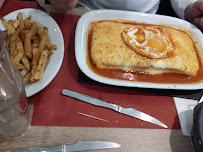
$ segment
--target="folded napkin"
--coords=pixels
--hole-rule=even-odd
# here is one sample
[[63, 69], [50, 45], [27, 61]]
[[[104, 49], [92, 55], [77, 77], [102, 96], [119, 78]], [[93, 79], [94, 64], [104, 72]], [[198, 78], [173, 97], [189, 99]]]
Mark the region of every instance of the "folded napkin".
[[175, 97], [174, 100], [176, 107], [178, 115], [178, 119], [179, 117], [182, 133], [185, 136], [191, 136], [192, 127], [193, 123], [193, 111], [195, 106], [197, 105], [198, 101], [196, 100], [181, 98], [179, 98]]

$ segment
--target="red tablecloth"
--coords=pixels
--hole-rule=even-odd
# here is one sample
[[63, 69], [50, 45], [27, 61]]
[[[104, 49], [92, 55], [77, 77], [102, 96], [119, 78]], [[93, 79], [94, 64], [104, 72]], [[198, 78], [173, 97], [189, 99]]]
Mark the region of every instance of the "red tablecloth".
[[[75, 57], [74, 40], [75, 29], [79, 16], [65, 14], [51, 13], [51, 15], [56, 21], [62, 30], [65, 46], [65, 53], [63, 62], [59, 72], [50, 84], [40, 92], [29, 98], [29, 102], [35, 104], [32, 122], [32, 125], [49, 126], [73, 126], [96, 127], [113, 127], [136, 128], [162, 128], [153, 124], [120, 114], [111, 110], [91, 105], [75, 99], [61, 95], [61, 92], [64, 88], [85, 94], [104, 100], [108, 102], [117, 104], [124, 107], [131, 107], [146, 113], [158, 119], [172, 129], [180, 129], [180, 126], [174, 102], [172, 97], [162, 96], [128, 90], [117, 87], [93, 85], [85, 83], [81, 83], [77, 81], [79, 69], [77, 65]], [[40, 8], [36, 2], [25, 2], [13, 0], [8, 0], [0, 12], [0, 16], [3, 16], [12, 11], [24, 8]], [[110, 121], [108, 122], [97, 120], [78, 114], [80, 112], [97, 117]]]

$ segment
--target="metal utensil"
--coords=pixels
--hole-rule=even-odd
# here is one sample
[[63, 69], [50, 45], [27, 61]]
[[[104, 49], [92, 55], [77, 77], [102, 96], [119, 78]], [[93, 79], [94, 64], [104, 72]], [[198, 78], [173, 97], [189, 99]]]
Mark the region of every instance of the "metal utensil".
[[111, 109], [123, 114], [136, 118], [158, 125], [165, 128], [169, 128], [168, 127], [157, 119], [151, 116], [140, 111], [136, 110], [132, 108], [124, 108], [118, 105], [112, 104], [101, 100], [96, 98], [79, 93], [65, 89], [63, 89], [62, 92], [63, 95], [66, 95], [80, 100], [94, 105], [103, 107]]
[[79, 141], [71, 145], [64, 145], [48, 147], [36, 147], [21, 149], [12, 150], [4, 151], [5, 152], [75, 152], [82, 151], [93, 150], [104, 149], [113, 148], [117, 148], [121, 147], [121, 145], [117, 143], [104, 141]]

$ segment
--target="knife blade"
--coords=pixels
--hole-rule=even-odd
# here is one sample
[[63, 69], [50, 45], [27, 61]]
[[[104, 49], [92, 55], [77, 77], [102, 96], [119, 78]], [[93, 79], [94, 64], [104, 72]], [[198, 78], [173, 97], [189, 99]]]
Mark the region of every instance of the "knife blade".
[[[73, 152], [84, 151], [95, 150], [104, 149], [113, 148], [117, 148], [121, 147], [121, 145], [117, 143], [104, 141], [77, 141], [77, 142], [71, 145], [62, 145], [58, 146], [44, 147], [36, 147], [20, 149], [12, 150], [3, 151], [6, 152]], [[0, 151], [0, 152], [4, 152], [2, 151]]]
[[157, 119], [147, 114], [132, 108], [124, 108], [118, 105], [110, 103], [107, 102], [90, 96], [83, 94], [72, 91], [65, 89], [63, 89], [62, 92], [63, 95], [69, 96], [80, 100], [94, 105], [103, 107], [111, 109], [118, 112], [132, 117], [137, 118], [141, 120], [146, 121], [159, 126], [166, 128], [169, 128], [166, 125]]

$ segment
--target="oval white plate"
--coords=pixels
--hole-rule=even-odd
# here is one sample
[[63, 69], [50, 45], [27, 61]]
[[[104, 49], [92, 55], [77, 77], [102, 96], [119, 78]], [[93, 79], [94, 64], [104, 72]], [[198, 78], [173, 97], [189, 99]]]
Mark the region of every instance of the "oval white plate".
[[96, 11], [91, 11], [83, 15], [79, 20], [76, 28], [75, 47], [76, 60], [78, 65], [82, 72], [90, 78], [101, 83], [118, 86], [133, 87], [147, 88], [168, 89], [176, 89], [189, 90], [202, 89], [203, 87], [203, 83], [187, 84], [161, 84], [157, 83], [139, 82], [113, 79], [100, 76], [91, 71], [87, 64], [86, 60], [87, 36], [87, 31], [89, 23], [95, 21], [95, 20], [108, 19], [121, 19], [128, 20], [137, 21], [156, 24], [166, 24], [177, 25], [185, 28], [186, 29], [191, 29], [189, 30], [196, 34], [199, 43], [203, 46], [203, 35], [200, 30], [195, 27], [195, 26], [184, 20], [172, 17], [167, 16], [163, 16], [155, 14], [150, 14], [134, 12], [127, 11], [111, 10], [94, 10]]
[[[44, 26], [48, 27], [48, 38], [52, 44], [53, 44], [57, 45], [58, 49], [53, 51], [55, 52], [50, 56], [48, 57], [48, 61], [46, 66], [45, 69], [42, 79], [36, 82], [27, 84], [25, 89], [27, 96], [28, 97], [29, 97], [37, 93], [43, 89], [51, 82], [58, 72], [61, 66], [63, 60], [64, 54], [64, 41], [62, 33], [58, 25], [53, 18], [46, 13], [38, 9], [26, 8], [27, 9], [23, 9], [17, 10], [8, 14], [5, 17], [4, 15], [4, 19], [9, 20], [9, 19], [16, 20], [16, 19], [18, 12], [22, 12], [23, 17], [24, 19], [31, 15], [32, 21], [34, 21], [42, 27]], [[5, 29], [1, 22], [0, 23], [0, 29], [3, 30]]]

